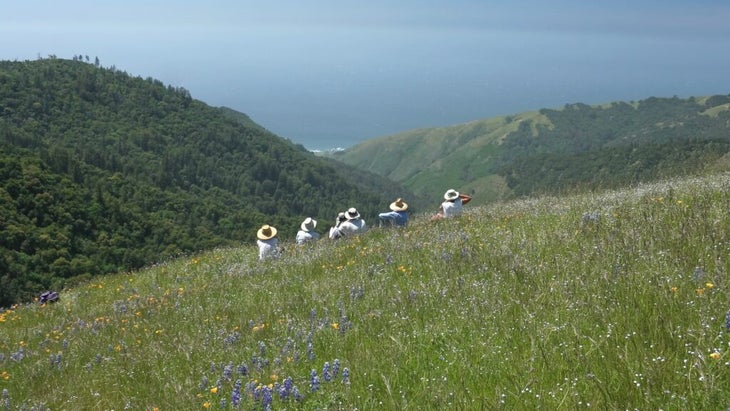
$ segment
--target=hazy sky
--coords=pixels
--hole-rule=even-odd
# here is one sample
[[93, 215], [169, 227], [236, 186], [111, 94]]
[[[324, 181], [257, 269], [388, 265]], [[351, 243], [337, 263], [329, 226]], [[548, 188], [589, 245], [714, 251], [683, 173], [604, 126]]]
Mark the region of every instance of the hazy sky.
[[172, 86], [188, 88], [193, 97], [213, 106], [227, 106], [250, 115], [253, 120], [277, 134], [312, 149], [350, 146], [360, 141], [415, 128], [441, 126], [543, 108], [558, 108], [567, 103], [595, 104], [658, 97], [730, 94], [730, 0], [595, 1], [583, 0], [524, 1], [454, 0], [359, 0], [232, 0], [228, 1], [118, 0], [0, 0], [0, 60], [30, 60], [51, 55], [66, 59], [82, 54], [135, 76], [152, 77]]

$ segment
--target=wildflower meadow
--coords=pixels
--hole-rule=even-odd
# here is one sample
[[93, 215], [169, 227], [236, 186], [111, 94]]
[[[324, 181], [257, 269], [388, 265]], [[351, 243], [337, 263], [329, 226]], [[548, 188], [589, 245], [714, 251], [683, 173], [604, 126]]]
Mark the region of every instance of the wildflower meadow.
[[413, 215], [408, 228], [373, 228], [362, 236], [299, 246], [284, 238], [285, 251], [279, 260], [258, 262], [254, 240], [237, 248], [211, 250], [162, 262], [140, 271], [107, 276], [60, 292], [57, 302], [34, 302], [0, 310], [0, 410], [521, 410], [525, 409], [716, 410], [730, 408], [730, 173], [637, 186], [615, 191], [560, 197], [543, 197], [468, 208], [460, 218], [429, 223], [427, 215]]

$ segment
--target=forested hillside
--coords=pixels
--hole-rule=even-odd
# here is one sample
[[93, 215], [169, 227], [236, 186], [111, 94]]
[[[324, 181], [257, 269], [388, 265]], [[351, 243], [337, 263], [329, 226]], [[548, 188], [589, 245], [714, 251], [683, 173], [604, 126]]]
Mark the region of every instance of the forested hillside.
[[478, 121], [446, 127], [416, 130], [368, 141], [334, 155], [340, 161], [383, 175], [401, 183], [418, 194], [438, 198], [446, 185], [474, 194], [474, 204], [545, 193], [573, 192], [583, 190], [613, 188], [659, 179], [730, 169], [730, 94], [701, 98], [651, 98], [633, 103], [618, 102], [601, 106], [570, 104], [559, 110], [549, 109]]
[[243, 114], [225, 108], [214, 108], [192, 98], [189, 92], [150, 78], [133, 77], [116, 69], [83, 62], [81, 58], [70, 60], [51, 58], [34, 61], [0, 62], [0, 288], [0, 307], [31, 298], [41, 291], [102, 274], [138, 268], [175, 255], [214, 247], [254, 241], [256, 229], [264, 222], [278, 226], [281, 238], [293, 237], [303, 217], [312, 216], [327, 224], [342, 210], [355, 205], [364, 215], [373, 214], [405, 192], [397, 185], [380, 176], [337, 165], [265, 130]]

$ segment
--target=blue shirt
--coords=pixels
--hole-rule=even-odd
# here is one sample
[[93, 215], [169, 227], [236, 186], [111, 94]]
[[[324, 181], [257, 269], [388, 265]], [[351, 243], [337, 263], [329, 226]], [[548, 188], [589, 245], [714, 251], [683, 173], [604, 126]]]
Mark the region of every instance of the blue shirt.
[[389, 220], [393, 222], [397, 226], [403, 226], [407, 224], [408, 220], [408, 213], [405, 211], [392, 211], [388, 212], [379, 214], [379, 218], [382, 220]]

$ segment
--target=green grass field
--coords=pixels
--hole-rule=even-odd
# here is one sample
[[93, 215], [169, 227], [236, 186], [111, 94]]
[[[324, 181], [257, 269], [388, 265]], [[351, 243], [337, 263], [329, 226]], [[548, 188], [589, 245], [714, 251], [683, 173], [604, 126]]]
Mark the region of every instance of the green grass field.
[[461, 218], [430, 223], [426, 215], [415, 215], [406, 229], [374, 228], [362, 237], [297, 247], [286, 238], [284, 256], [277, 261], [257, 262], [254, 242], [232, 249], [218, 249], [161, 263], [141, 271], [100, 278], [76, 288], [62, 291], [58, 303], [21, 305], [0, 312], [0, 410], [201, 410], [205, 409], [406, 410], [576, 410], [726, 410], [730, 405], [730, 337], [725, 319], [730, 306], [730, 173], [699, 179], [676, 180], [617, 191], [569, 197], [534, 199], [469, 208]]

